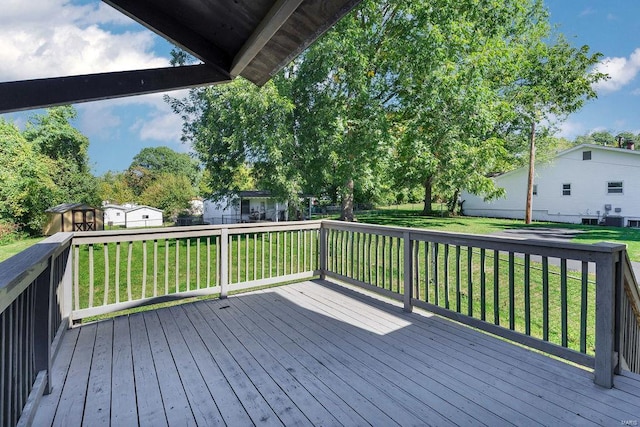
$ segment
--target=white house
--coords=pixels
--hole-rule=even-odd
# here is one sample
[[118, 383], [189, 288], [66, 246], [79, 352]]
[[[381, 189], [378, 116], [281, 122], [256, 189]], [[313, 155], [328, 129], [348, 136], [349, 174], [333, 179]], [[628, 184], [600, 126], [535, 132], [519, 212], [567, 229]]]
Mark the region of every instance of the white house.
[[122, 205], [107, 204], [103, 206], [104, 212], [104, 221], [105, 225], [114, 226], [123, 226], [127, 228], [142, 227], [154, 227], [163, 225], [163, 211], [149, 206], [128, 204]]
[[215, 202], [211, 200], [205, 200], [203, 210], [203, 222], [210, 224], [239, 223], [244, 222], [273, 221], [275, 222], [288, 220], [288, 202], [279, 201], [271, 196], [270, 192], [266, 191], [242, 191], [233, 196], [219, 202]]
[[[595, 224], [640, 227], [640, 152], [629, 149], [583, 144], [557, 154], [551, 162], [536, 165], [534, 183], [532, 220], [572, 223]], [[496, 186], [505, 189], [505, 198], [486, 201], [482, 197], [463, 192], [462, 196], [463, 204], [462, 208], [465, 215], [474, 216], [523, 219], [526, 200], [528, 166], [494, 177]]]

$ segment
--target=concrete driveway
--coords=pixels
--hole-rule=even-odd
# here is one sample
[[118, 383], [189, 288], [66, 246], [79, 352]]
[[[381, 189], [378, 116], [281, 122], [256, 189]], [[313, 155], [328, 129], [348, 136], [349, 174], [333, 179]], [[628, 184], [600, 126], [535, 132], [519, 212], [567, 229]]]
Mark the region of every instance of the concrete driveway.
[[[584, 232], [581, 230], [547, 227], [531, 227], [533, 228], [509, 229], [494, 233], [495, 236], [500, 236], [523, 239], [530, 239], [552, 241], [559, 241], [570, 242], [576, 236]], [[581, 271], [581, 262], [572, 260], [567, 260], [567, 269], [575, 271]], [[631, 262], [636, 278], [640, 278], [640, 263], [636, 262]], [[556, 258], [549, 258], [550, 265], [560, 265], [560, 260]], [[589, 262], [589, 273], [595, 273], [595, 264]], [[540, 257], [531, 256], [531, 259], [538, 262], [541, 261]]]

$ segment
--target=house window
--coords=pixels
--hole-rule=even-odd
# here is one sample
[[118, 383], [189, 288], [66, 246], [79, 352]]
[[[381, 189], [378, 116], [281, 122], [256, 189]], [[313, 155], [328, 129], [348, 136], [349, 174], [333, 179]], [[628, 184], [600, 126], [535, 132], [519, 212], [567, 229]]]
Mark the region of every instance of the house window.
[[142, 219], [149, 219], [149, 215], [142, 215]]
[[245, 215], [250, 213], [250, 200], [244, 199], [242, 200], [241, 201], [241, 214]]
[[120, 216], [120, 212], [116, 212], [116, 216]]
[[537, 195], [538, 193], [538, 188], [537, 184], [534, 184], [533, 187], [533, 195]]
[[623, 182], [619, 181], [615, 181], [617, 182], [608, 182], [607, 186], [607, 190], [608, 194], [622, 194], [623, 192]]
[[565, 196], [570, 196], [571, 194], [571, 184], [562, 184], [562, 195]]
[[594, 218], [582, 218], [582, 225], [598, 225], [598, 219]]
[[636, 228], [640, 228], [640, 220], [629, 220], [628, 223], [628, 227]]
[[591, 151], [583, 151], [583, 160], [591, 160], [592, 156], [591, 157], [592, 153]]

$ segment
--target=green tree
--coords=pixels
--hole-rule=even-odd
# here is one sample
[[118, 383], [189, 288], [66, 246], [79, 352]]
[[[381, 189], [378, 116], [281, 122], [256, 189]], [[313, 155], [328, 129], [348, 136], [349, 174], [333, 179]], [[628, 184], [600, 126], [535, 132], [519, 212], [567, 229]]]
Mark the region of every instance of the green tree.
[[273, 81], [267, 83], [262, 89], [241, 78], [229, 84], [191, 90], [188, 97], [183, 99], [167, 98], [174, 111], [183, 117], [183, 141], [191, 144], [208, 173], [207, 185], [212, 192], [206, 196], [219, 200], [240, 190], [245, 189], [248, 183], [254, 183], [258, 188], [271, 191], [274, 195], [283, 199], [291, 198], [300, 191], [300, 177], [291, 154], [294, 143], [291, 111], [293, 107], [289, 98], [281, 94]]
[[173, 219], [175, 219], [179, 213], [190, 208], [190, 202], [195, 195], [189, 180], [186, 176], [167, 173], [160, 173], [155, 181], [149, 185], [140, 196], [140, 203], [158, 208], [164, 210], [164, 216]]
[[34, 146], [27, 141], [16, 126], [0, 118], [0, 183], [0, 221], [13, 224], [29, 234], [36, 235], [40, 234], [46, 218], [45, 210], [55, 204], [59, 196], [59, 189], [53, 178], [56, 165], [53, 160], [37, 151]]
[[133, 191], [128, 185], [126, 173], [116, 173], [108, 170], [105, 174], [98, 178], [98, 192], [102, 201], [106, 201], [110, 203], [119, 204], [130, 203], [136, 200], [136, 197]]
[[179, 153], [166, 146], [160, 146], [158, 147], [151, 147], [143, 148], [133, 159], [129, 169], [143, 169], [154, 174], [171, 174], [184, 176], [188, 178], [192, 186], [196, 185], [200, 175], [199, 163], [186, 153]]
[[51, 174], [60, 191], [57, 194], [56, 203], [71, 202], [80, 202], [92, 205], [99, 205], [101, 201], [97, 190], [97, 181], [90, 171], [88, 153], [89, 139], [70, 123], [78, 116], [73, 106], [62, 106], [47, 109], [45, 114], [34, 115], [29, 120], [23, 133], [25, 139], [33, 145], [35, 150], [53, 160], [57, 166], [51, 169]]

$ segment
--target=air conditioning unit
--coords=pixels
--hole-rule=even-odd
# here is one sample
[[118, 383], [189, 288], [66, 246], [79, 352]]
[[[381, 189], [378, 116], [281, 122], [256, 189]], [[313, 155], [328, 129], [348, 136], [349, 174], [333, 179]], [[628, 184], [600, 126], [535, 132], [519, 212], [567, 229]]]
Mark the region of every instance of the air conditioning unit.
[[621, 212], [621, 208], [617, 207], [619, 208], [616, 208], [614, 209], [615, 213], [619, 213]]
[[605, 211], [609, 211], [611, 210], [611, 206], [610, 204], [606, 204], [604, 207]]

